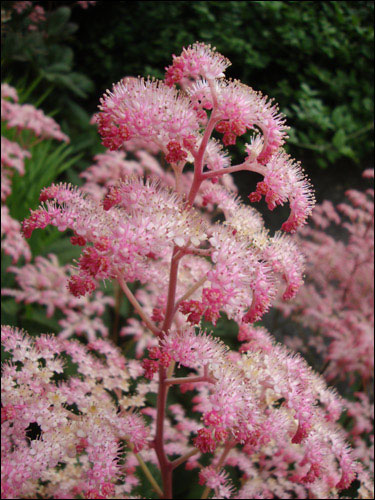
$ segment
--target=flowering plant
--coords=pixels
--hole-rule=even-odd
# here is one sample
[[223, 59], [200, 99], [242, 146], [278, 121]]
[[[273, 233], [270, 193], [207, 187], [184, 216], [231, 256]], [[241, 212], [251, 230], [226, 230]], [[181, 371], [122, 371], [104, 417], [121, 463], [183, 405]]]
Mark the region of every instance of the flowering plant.
[[[12, 191], [12, 186], [15, 178], [23, 177], [27, 173], [24, 164], [37, 156], [38, 149], [42, 150], [41, 159], [39, 163], [39, 168], [50, 166], [45, 158], [51, 144], [51, 140], [57, 140], [65, 143], [69, 142], [69, 138], [61, 131], [60, 127], [51, 117], [47, 116], [40, 110], [29, 104], [20, 104], [16, 89], [5, 83], [1, 86], [1, 116], [2, 120], [1, 153], [1, 247], [5, 254], [10, 255], [14, 264], [22, 257], [28, 262], [31, 258], [31, 253], [28, 245], [21, 233], [21, 225], [11, 214], [9, 208]], [[60, 148], [61, 158], [51, 157], [55, 164], [51, 170], [67, 168], [70, 163], [62, 163], [65, 158], [64, 150]], [[28, 184], [22, 194], [26, 200], [30, 199], [28, 195], [32, 190]], [[39, 172], [41, 180], [49, 177], [49, 173], [35, 171], [34, 175]], [[16, 203], [18, 207], [23, 203], [18, 199]], [[64, 143], [62, 147], [67, 151]], [[32, 181], [28, 174], [28, 181]]]
[[[306, 221], [314, 205], [312, 190], [301, 169], [282, 149], [287, 130], [283, 117], [267, 98], [240, 82], [223, 79], [229, 61], [206, 44], [196, 43], [183, 51], [166, 70], [165, 81], [124, 78], [102, 97], [97, 122], [104, 145], [112, 151], [85, 173], [86, 189], [55, 183], [41, 190], [40, 205], [23, 223], [23, 235], [29, 239], [34, 231], [52, 225], [62, 231], [71, 230], [71, 243], [83, 248], [68, 281], [69, 292], [76, 298], [93, 294], [102, 280], [116, 280], [138, 315], [121, 332], [139, 339], [136, 360], [128, 360], [108, 341], [90, 338], [87, 345], [60, 337], [41, 336], [33, 338], [17, 328], [2, 327], [2, 340], [9, 359], [4, 368], [3, 434], [5, 439], [3, 497], [34, 496], [61, 498], [130, 498], [137, 494], [139, 469], [160, 498], [172, 498], [173, 470], [182, 465], [196, 474], [197, 482], [204, 487], [202, 499], [212, 494], [217, 498], [336, 498], [340, 490], [348, 488], [357, 474], [361, 481], [360, 495], [365, 499], [372, 484], [354, 458], [337, 423], [343, 407], [340, 399], [303, 360], [278, 344], [264, 328], [254, 326], [281, 293], [285, 300], [293, 299], [303, 282], [304, 258], [289, 235], [279, 232], [270, 236], [257, 210], [242, 203], [223, 176], [243, 169], [263, 177], [249, 197], [253, 203], [264, 197], [270, 210], [288, 201], [291, 213], [281, 229], [295, 233]], [[203, 323], [215, 325], [222, 313], [235, 322], [242, 345], [237, 353], [205, 329]], [[147, 152], [140, 153], [139, 162], [129, 166], [117, 149], [128, 146], [160, 150], [174, 175], [159, 172]], [[252, 131], [242, 164], [231, 165], [229, 153], [223, 149], [248, 131]], [[115, 162], [122, 178], [118, 183], [100, 176]], [[186, 404], [168, 404], [168, 393], [192, 395]], [[154, 175], [143, 178], [136, 174], [143, 161], [143, 168]], [[139, 282], [144, 286], [134, 294], [128, 283]], [[36, 422], [37, 439], [30, 440], [30, 427]], [[74, 374], [66, 369], [73, 363]], [[151, 473], [153, 463], [159, 472]], [[200, 422], [192, 416], [199, 412]]]
[[[346, 192], [346, 200], [335, 207], [330, 201], [326, 200], [315, 208], [312, 217], [313, 225], [304, 228], [298, 236], [299, 244], [306, 257], [306, 283], [292, 304], [280, 301], [277, 305], [287, 319], [291, 320], [309, 330], [309, 336], [285, 337], [285, 341], [291, 346], [307, 355], [314, 349], [322, 365], [321, 372], [329, 383], [345, 382], [345, 390], [341, 391], [346, 399], [345, 404], [347, 409], [346, 420], [350, 438], [355, 444], [355, 454], [368, 469], [373, 471], [373, 456], [374, 436], [373, 432], [374, 408], [371, 393], [373, 384], [374, 350], [374, 208], [373, 200], [374, 189], [369, 187], [362, 191], [351, 189]], [[363, 178], [370, 179], [374, 177], [374, 169], [368, 169], [363, 172]]]

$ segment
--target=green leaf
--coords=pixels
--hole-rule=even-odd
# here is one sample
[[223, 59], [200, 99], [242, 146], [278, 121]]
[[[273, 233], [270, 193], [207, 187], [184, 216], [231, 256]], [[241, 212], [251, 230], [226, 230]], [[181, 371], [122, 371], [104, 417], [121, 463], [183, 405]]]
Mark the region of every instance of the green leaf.
[[46, 30], [49, 35], [57, 36], [61, 34], [66, 24], [69, 20], [71, 13], [71, 8], [64, 6], [59, 8], [55, 11], [51, 13], [48, 17], [46, 24]]
[[334, 135], [332, 140], [332, 144], [338, 149], [340, 150], [345, 144], [346, 142], [346, 135], [343, 129], [339, 129]]

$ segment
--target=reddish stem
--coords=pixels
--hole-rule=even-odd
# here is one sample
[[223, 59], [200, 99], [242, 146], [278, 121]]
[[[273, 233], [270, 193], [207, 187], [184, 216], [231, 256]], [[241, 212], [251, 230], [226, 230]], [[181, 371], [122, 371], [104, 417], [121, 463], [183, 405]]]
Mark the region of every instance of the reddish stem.
[[164, 498], [168, 499], [172, 499], [172, 465], [167, 456], [164, 449], [164, 424], [166, 404], [168, 388], [167, 384], [165, 383], [166, 375], [166, 369], [160, 365], [159, 370], [159, 387], [157, 401], [157, 412], [156, 433], [154, 443], [154, 448], [158, 459], [162, 477]]
[[203, 169], [203, 157], [210, 137], [213, 131], [217, 121], [215, 110], [213, 110], [208, 123], [195, 159], [194, 166], [194, 177], [192, 185], [189, 193], [188, 198], [187, 206], [191, 207], [198, 192], [201, 184], [204, 178], [202, 173]]
[[165, 384], [170, 385], [182, 384], [186, 383], [190, 384], [191, 383], [205, 382], [214, 383], [214, 379], [213, 378], [206, 375], [203, 376], [189, 377], [172, 378], [168, 378], [164, 380]]
[[212, 178], [219, 177], [226, 174], [245, 170], [248, 171], [252, 171], [260, 174], [264, 176], [265, 174], [265, 168], [256, 162], [250, 163], [245, 161], [244, 163], [230, 167], [228, 167], [214, 171], [206, 172], [202, 174], [203, 180]]
[[166, 335], [171, 325], [173, 319], [174, 313], [175, 299], [177, 283], [179, 261], [183, 255], [179, 250], [179, 248], [175, 246], [173, 252], [170, 270], [169, 285], [167, 303], [166, 312], [164, 322], [162, 328], [164, 335]]
[[[157, 401], [157, 412], [156, 433], [154, 441], [154, 448], [158, 459], [162, 477], [163, 484], [164, 498], [172, 498], [172, 462], [168, 460], [164, 447], [164, 423], [168, 390], [169, 386], [166, 382], [166, 369], [160, 365], [159, 370], [159, 385]], [[194, 179], [189, 194], [187, 204], [187, 208], [191, 208], [203, 180], [203, 158], [209, 139], [217, 121], [214, 108], [212, 112], [204, 134], [198, 151], [195, 157], [194, 167]], [[175, 299], [176, 293], [179, 261], [184, 254], [176, 245], [173, 250], [170, 271], [166, 312], [160, 337], [167, 335], [173, 320], [175, 312]]]

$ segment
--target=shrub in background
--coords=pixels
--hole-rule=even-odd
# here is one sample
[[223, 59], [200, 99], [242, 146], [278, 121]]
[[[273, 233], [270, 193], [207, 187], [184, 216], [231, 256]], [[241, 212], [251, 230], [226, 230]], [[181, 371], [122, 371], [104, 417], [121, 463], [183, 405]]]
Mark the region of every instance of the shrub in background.
[[[95, 82], [99, 91], [107, 89], [108, 81], [117, 81], [125, 75], [150, 75], [160, 78], [169, 54], [199, 39], [216, 46], [218, 50], [226, 53], [233, 65], [229, 75], [262, 90], [276, 99], [291, 125], [290, 136], [287, 147], [291, 154], [302, 159], [309, 172], [316, 168], [316, 164], [322, 167], [345, 162], [357, 168], [370, 163], [373, 157], [373, 39], [374, 3], [367, 1], [345, 2], [288, 2], [166, 1], [133, 2], [100, 2], [90, 11], [75, 10], [74, 15], [80, 25], [80, 37], [73, 41], [76, 59], [80, 66]], [[96, 101], [93, 95], [92, 107]]]
[[78, 25], [71, 21], [72, 10], [77, 9], [87, 13], [87, 7], [97, 2], [57, 2], [3, 1], [2, 6], [2, 79], [15, 86], [22, 95], [26, 94], [29, 102], [34, 100], [33, 95], [38, 95], [36, 106], [40, 106], [39, 98], [43, 101], [45, 112], [58, 114], [59, 123], [71, 138], [76, 151], [95, 146], [95, 142], [89, 126], [89, 115], [84, 108], [83, 102], [94, 90], [94, 85], [91, 79], [81, 71], [77, 71], [72, 42], [77, 35]]

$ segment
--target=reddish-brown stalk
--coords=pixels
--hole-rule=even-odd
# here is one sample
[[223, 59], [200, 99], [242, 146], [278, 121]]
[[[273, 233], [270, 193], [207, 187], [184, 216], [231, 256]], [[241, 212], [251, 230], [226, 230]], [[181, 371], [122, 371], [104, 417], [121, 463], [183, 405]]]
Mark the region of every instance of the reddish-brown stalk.
[[[171, 383], [169, 378], [167, 383], [166, 369], [160, 365], [159, 370], [159, 385], [157, 401], [157, 410], [156, 433], [154, 441], [154, 448], [158, 459], [162, 477], [163, 484], [164, 498], [172, 498], [172, 482], [173, 462], [169, 461], [164, 449], [164, 423], [168, 390]], [[195, 157], [194, 168], [194, 177], [188, 198], [187, 206], [192, 207], [196, 196], [203, 180], [203, 159], [204, 153], [211, 135], [217, 122], [215, 114], [215, 109], [213, 109], [198, 151]], [[172, 254], [166, 311], [164, 322], [162, 328], [162, 335], [167, 335], [176, 311], [175, 302], [179, 261], [185, 253], [179, 252], [178, 247], [175, 246]]]
[[[193, 382], [211, 382], [210, 377], [206, 373], [203, 377], [185, 378], [174, 378], [169, 375], [164, 367], [159, 366], [159, 384], [157, 402], [156, 434], [153, 444], [158, 459], [162, 477], [163, 485], [164, 498], [172, 498], [172, 473], [177, 464], [183, 463], [182, 457], [173, 462], [169, 460], [165, 452], [164, 445], [164, 423], [168, 390], [171, 385], [182, 383], [186, 381]], [[194, 176], [188, 197], [187, 207], [192, 207], [197, 194], [203, 180], [209, 178], [240, 170], [250, 170], [262, 173], [256, 166], [246, 163], [230, 168], [203, 174], [203, 160], [205, 151], [209, 140], [218, 120], [216, 115], [217, 99], [214, 90], [213, 85], [210, 85], [213, 96], [214, 105], [198, 151], [194, 155]], [[160, 337], [167, 335], [177, 309], [176, 305], [176, 294], [179, 260], [188, 252], [183, 252], [175, 245], [173, 252], [171, 261], [166, 312], [164, 321], [161, 331]], [[225, 457], [233, 445], [231, 443], [230, 447], [226, 446]]]

